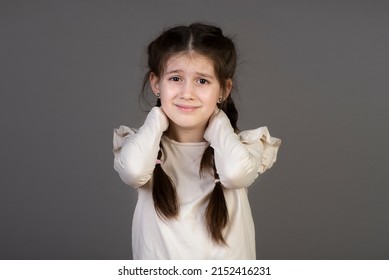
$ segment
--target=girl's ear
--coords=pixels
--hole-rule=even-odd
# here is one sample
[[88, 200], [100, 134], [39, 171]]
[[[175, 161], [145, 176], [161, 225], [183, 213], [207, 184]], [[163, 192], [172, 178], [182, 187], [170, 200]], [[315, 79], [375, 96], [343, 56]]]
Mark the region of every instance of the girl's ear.
[[150, 85], [153, 92], [156, 96], [160, 92], [159, 87], [159, 79], [155, 73], [151, 72], [149, 78]]
[[224, 94], [223, 100], [227, 99], [227, 98], [230, 94], [232, 90], [233, 84], [233, 83], [232, 79], [228, 79], [227, 81], [226, 79], [226, 86]]

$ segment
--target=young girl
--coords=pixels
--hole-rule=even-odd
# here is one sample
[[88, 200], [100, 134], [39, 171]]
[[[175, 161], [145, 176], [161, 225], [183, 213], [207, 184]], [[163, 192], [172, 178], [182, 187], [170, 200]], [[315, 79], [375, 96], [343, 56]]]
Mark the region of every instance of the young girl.
[[276, 159], [280, 140], [270, 136], [266, 127], [239, 132], [237, 128], [238, 114], [231, 96], [236, 62], [236, 52], [233, 42], [217, 27], [201, 24], [193, 24], [189, 26], [178, 26], [165, 31], [148, 46], [148, 62], [149, 70], [144, 79], [143, 94], [149, 85], [157, 98], [157, 106], [152, 108], [147, 117], [143, 126], [137, 130], [122, 126], [114, 131], [114, 167], [124, 182], [138, 190], [138, 200], [134, 214], [132, 232], [133, 259], [255, 259], [255, 231], [246, 189], [251, 185], [258, 175], [272, 166]]

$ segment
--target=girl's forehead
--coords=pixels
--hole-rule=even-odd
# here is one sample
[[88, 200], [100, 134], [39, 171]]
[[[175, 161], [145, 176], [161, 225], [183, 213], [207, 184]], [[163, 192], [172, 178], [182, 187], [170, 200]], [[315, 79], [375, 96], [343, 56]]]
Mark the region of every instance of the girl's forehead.
[[192, 51], [190, 52], [180, 53], [171, 56], [167, 61], [164, 72], [167, 73], [174, 71], [184, 71], [182, 72], [195, 70], [197, 71], [201, 70], [203, 72], [214, 75], [214, 65], [212, 60], [206, 56]]

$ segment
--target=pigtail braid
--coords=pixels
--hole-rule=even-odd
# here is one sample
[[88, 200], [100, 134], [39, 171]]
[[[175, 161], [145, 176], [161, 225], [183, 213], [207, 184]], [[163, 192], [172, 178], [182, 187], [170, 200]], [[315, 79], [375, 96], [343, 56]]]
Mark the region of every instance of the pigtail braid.
[[[222, 231], [228, 223], [229, 219], [228, 209], [223, 190], [223, 185], [219, 180], [219, 176], [217, 172], [214, 156], [214, 149], [210, 146], [208, 146], [203, 155], [200, 166], [200, 175], [203, 175], [204, 171], [212, 170], [215, 178], [215, 186], [210, 196], [209, 202], [205, 212], [205, 217], [207, 228], [212, 238], [216, 243], [226, 245], [226, 242], [223, 236]], [[226, 113], [235, 132], [239, 131], [237, 126], [238, 112], [231, 96], [228, 96], [226, 100], [219, 105], [219, 109], [223, 110]]]
[[[219, 180], [219, 176], [216, 170], [216, 166], [214, 160], [214, 150], [210, 145], [205, 151], [201, 163], [201, 170], [210, 162], [211, 162], [214, 174], [215, 180], [215, 186], [210, 196], [209, 200], [208, 205], [205, 212], [205, 219], [207, 228], [212, 238], [216, 243], [226, 245], [226, 243], [222, 233], [222, 231], [228, 223], [228, 211], [226, 202], [225, 197], [223, 191], [223, 185]], [[209, 156], [213, 156], [212, 157], [211, 161], [209, 161]]]
[[[152, 193], [154, 202], [154, 206], [157, 213], [160, 218], [173, 219], [177, 217], [178, 213], [178, 202], [176, 190], [172, 181], [162, 168], [161, 163], [157, 163], [154, 170], [153, 175], [153, 188]], [[160, 144], [160, 148], [157, 159], [160, 161], [162, 156], [162, 144]]]

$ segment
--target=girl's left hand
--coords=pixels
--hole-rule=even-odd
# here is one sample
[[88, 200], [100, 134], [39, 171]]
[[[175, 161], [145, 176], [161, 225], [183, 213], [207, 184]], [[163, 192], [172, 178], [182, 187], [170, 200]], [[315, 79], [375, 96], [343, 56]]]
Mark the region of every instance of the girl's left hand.
[[225, 113], [221, 110], [217, 108], [216, 108], [209, 120], [208, 125], [205, 131], [204, 135], [204, 139], [211, 143], [214, 142], [211, 140], [216, 140], [217, 136], [220, 132], [220, 130], [224, 130], [228, 131], [228, 134], [233, 133], [234, 131], [231, 125], [230, 121]]

